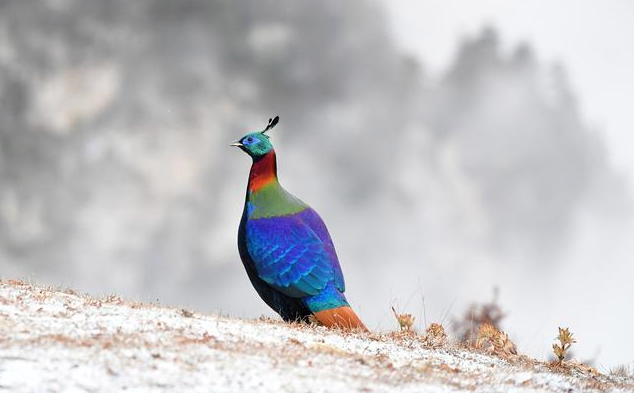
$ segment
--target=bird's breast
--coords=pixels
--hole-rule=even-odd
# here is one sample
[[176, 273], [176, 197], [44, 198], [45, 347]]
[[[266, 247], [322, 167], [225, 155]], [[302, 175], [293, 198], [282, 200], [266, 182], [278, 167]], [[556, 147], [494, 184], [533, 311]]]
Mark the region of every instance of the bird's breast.
[[306, 204], [286, 191], [278, 185], [274, 185], [264, 187], [256, 192], [249, 193], [246, 203], [246, 207], [245, 211], [249, 219], [271, 218], [278, 217], [288, 216], [299, 213], [308, 208]]

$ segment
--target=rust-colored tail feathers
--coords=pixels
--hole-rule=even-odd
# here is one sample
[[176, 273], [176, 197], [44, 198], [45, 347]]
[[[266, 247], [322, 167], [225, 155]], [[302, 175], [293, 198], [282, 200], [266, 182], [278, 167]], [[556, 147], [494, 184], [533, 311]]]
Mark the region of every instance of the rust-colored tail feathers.
[[345, 306], [317, 312], [313, 314], [321, 324], [327, 327], [337, 327], [347, 329], [360, 329], [364, 331], [369, 332], [363, 323], [350, 306]]

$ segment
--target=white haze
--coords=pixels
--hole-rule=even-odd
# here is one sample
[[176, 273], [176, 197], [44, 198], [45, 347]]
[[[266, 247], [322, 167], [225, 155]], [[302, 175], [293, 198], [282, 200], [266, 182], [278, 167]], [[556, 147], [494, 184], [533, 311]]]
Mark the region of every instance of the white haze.
[[630, 151], [630, 146], [634, 145], [634, 120], [630, 108], [630, 98], [634, 91], [634, 54], [631, 39], [634, 34], [634, 3], [627, 0], [586, 1], [562, 0], [555, 2], [544, 0], [521, 2], [509, 0], [481, 0], [470, 2], [455, 0], [421, 0], [413, 3], [407, 0], [391, 0], [382, 2], [389, 12], [391, 27], [398, 43], [406, 50], [419, 55], [431, 72], [442, 72], [450, 63], [455, 53], [455, 42], [476, 31], [487, 23], [501, 30], [506, 46], [514, 45], [519, 42], [529, 42], [539, 47], [539, 57], [550, 62], [563, 62], [577, 91], [585, 118], [601, 127], [600, 132], [606, 135], [606, 142], [610, 147], [612, 159], [634, 179], [634, 157]]
[[509, 313], [503, 325], [522, 351], [546, 358], [558, 325], [568, 325], [579, 338], [574, 354], [606, 366], [632, 362], [629, 328], [634, 320], [631, 309], [632, 233], [630, 181], [614, 164], [605, 132], [589, 127], [578, 104], [576, 87], [568, 81], [567, 67], [540, 62], [539, 45], [506, 45], [496, 29], [479, 29], [450, 44], [455, 54], [443, 69], [428, 74], [424, 60], [404, 51], [391, 35], [381, 4], [363, 1], [304, 3], [290, 1], [84, 1], [64, 0], [35, 4], [15, 0], [0, 3], [0, 275], [72, 287], [95, 294], [113, 293], [250, 317], [271, 313], [252, 290], [238, 258], [236, 236], [249, 164], [248, 157], [226, 145], [246, 132], [261, 128], [270, 115], [280, 114], [282, 123], [271, 133], [279, 158], [280, 178], [284, 186], [317, 209], [330, 227], [346, 276], [349, 300], [373, 329], [393, 329], [392, 303], [430, 322], [443, 320], [447, 326], [470, 303], [490, 300], [494, 287], [500, 288], [500, 305]]
[[[455, 42], [472, 34], [485, 25], [494, 25], [503, 35], [503, 46], [509, 48], [524, 41], [537, 45], [540, 59], [554, 64], [563, 62], [578, 95], [578, 104], [586, 121], [599, 126], [597, 132], [605, 136], [605, 142], [610, 152], [609, 159], [631, 183], [634, 178], [634, 159], [630, 149], [634, 144], [634, 118], [631, 113], [630, 97], [634, 94], [634, 52], [629, 50], [634, 32], [634, 5], [626, 0], [594, 1], [579, 2], [571, 0], [551, 2], [541, 0], [521, 3], [505, 0], [487, 0], [474, 2], [426, 0], [414, 3], [398, 0], [383, 2], [390, 15], [390, 26], [399, 45], [419, 57], [431, 74], [442, 74], [455, 55]], [[550, 325], [562, 323], [557, 315], [566, 314], [568, 297], [561, 298], [560, 293], [571, 292], [584, 307], [574, 313], [575, 325], [586, 329], [588, 336], [612, 337], [614, 349], [610, 350], [606, 345], [596, 345], [599, 360], [612, 358], [614, 352], [618, 352], [618, 339], [634, 321], [634, 312], [623, 306], [633, 298], [634, 292], [629, 287], [634, 273], [634, 229], [631, 224], [614, 228], [610, 224], [581, 217], [563, 264], [551, 273], [560, 283], [558, 288], [534, 304], [548, 304], [549, 309], [542, 309]], [[543, 323], [536, 332], [541, 338], [532, 341], [531, 349], [537, 350], [538, 342], [550, 340], [550, 334], [544, 334]], [[633, 362], [631, 351], [634, 346], [631, 342], [624, 346], [620, 362]], [[514, 315], [511, 320], [523, 325], [530, 323], [525, 316]], [[602, 269], [606, 263], [616, 269]], [[517, 304], [526, 304], [519, 295]], [[612, 330], [615, 325], [622, 326], [616, 332]], [[568, 274], [576, 279], [563, 279]]]

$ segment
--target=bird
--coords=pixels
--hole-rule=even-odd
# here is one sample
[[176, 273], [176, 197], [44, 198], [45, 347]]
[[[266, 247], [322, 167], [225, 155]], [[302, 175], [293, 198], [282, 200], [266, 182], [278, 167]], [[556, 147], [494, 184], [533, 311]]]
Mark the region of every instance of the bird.
[[253, 159], [248, 179], [245, 201], [238, 231], [238, 248], [240, 257], [251, 283], [263, 301], [287, 322], [300, 321], [307, 322], [313, 318], [326, 327], [352, 330], [369, 331], [351, 307], [344, 294], [345, 288], [344, 276], [328, 229], [316, 211], [282, 187], [278, 179], [276, 153], [267, 134], [279, 123], [279, 116], [270, 119], [265, 129], [247, 134], [229, 145], [240, 148]]

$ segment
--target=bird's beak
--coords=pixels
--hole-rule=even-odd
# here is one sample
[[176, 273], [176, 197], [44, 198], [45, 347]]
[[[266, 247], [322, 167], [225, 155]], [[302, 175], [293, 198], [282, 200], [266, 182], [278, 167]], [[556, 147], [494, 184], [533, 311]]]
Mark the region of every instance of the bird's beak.
[[244, 147], [244, 145], [240, 142], [238, 141], [237, 141], [230, 143], [229, 146], [236, 147]]

